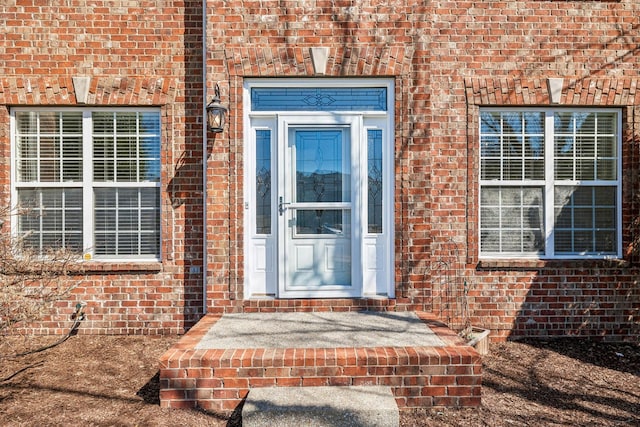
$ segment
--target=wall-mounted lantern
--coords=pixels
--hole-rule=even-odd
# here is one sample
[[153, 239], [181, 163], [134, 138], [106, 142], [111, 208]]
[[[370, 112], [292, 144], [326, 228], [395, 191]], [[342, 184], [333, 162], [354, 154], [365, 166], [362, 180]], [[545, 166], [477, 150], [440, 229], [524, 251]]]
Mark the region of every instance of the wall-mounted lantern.
[[206, 106], [207, 116], [208, 128], [211, 132], [218, 133], [223, 132], [225, 124], [225, 118], [228, 108], [224, 106], [220, 103], [220, 90], [218, 84], [216, 83], [215, 88], [214, 96], [210, 103]]

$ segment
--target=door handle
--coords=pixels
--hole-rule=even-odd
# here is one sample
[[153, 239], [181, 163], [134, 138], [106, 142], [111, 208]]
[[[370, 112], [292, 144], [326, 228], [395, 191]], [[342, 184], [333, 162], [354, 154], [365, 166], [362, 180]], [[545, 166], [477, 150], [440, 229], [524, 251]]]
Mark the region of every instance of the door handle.
[[279, 197], [278, 210], [280, 215], [284, 215], [283, 214], [286, 209], [286, 205], [290, 205], [292, 203], [290, 202], [284, 202], [282, 196]]

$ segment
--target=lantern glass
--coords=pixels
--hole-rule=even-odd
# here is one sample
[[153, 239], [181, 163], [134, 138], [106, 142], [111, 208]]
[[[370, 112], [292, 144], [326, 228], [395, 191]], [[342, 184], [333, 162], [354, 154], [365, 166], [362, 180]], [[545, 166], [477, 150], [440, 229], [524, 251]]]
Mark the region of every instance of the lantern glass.
[[210, 131], [217, 133], [222, 132], [224, 128], [225, 122], [225, 116], [227, 109], [218, 103], [211, 102], [207, 107], [207, 111], [208, 125]]
[[208, 127], [211, 132], [218, 133], [222, 132], [224, 128], [225, 124], [225, 116], [228, 109], [220, 104], [220, 92], [219, 87], [216, 83], [214, 90], [214, 96], [210, 103], [206, 106], [207, 116], [207, 121]]

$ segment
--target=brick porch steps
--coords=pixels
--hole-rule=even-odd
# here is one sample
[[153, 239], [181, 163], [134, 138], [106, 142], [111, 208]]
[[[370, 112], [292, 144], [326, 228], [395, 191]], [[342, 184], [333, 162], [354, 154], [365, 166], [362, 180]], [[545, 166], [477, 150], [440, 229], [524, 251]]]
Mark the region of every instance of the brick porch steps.
[[308, 348], [241, 348], [242, 338], [239, 339], [237, 348], [213, 349], [196, 348], [207, 332], [221, 317], [217, 315], [207, 315], [174, 346], [163, 355], [160, 361], [161, 406], [169, 408], [191, 408], [196, 407], [215, 412], [229, 414], [238, 408], [251, 389], [265, 387], [372, 386], [390, 387], [399, 409], [443, 406], [456, 407], [479, 406], [481, 398], [481, 358], [474, 348], [468, 346], [452, 331], [428, 313], [415, 313], [444, 344], [439, 346], [411, 346]]

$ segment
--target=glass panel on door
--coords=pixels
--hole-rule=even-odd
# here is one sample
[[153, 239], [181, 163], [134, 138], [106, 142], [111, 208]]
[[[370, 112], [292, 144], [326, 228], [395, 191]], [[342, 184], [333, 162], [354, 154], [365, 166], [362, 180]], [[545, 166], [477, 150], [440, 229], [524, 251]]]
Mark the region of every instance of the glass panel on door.
[[351, 152], [347, 128], [332, 128], [318, 129], [292, 128], [289, 133], [290, 161], [289, 175], [286, 179], [285, 194], [289, 192], [290, 202], [286, 204], [285, 239], [286, 286], [287, 290], [304, 290], [337, 289], [351, 286]]

